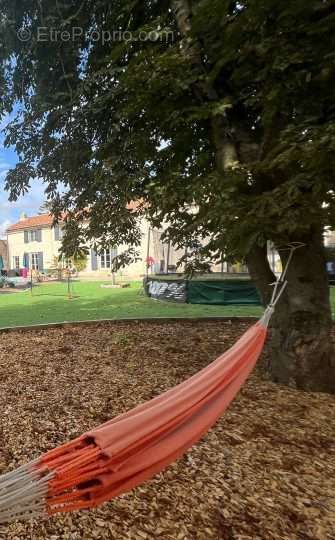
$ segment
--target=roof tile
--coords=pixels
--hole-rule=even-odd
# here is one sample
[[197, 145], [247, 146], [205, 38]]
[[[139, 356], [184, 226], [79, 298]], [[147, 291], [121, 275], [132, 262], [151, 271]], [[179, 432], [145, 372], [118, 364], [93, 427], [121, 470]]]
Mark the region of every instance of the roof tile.
[[15, 231], [27, 229], [39, 227], [47, 227], [47, 226], [51, 227], [53, 223], [53, 216], [46, 214], [41, 214], [43, 215], [34, 216], [20, 221], [8, 227], [7, 232], [15, 232]]

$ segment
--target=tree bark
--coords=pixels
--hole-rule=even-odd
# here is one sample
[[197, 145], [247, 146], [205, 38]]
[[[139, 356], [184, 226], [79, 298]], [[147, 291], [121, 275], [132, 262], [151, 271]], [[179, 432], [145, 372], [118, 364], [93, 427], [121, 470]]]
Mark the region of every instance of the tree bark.
[[252, 279], [253, 279], [261, 296], [263, 306], [266, 307], [270, 302], [272, 291], [271, 283], [275, 282], [276, 278], [275, 274], [272, 271], [267, 256], [267, 248], [265, 247], [255, 246], [245, 259]]
[[[199, 79], [193, 84], [193, 92], [196, 98], [201, 102], [214, 102], [218, 100], [219, 96], [214, 86], [207, 81], [206, 76], [206, 70], [202, 60], [201, 50], [198, 42], [190, 39], [192, 11], [189, 0], [172, 0], [171, 4], [175, 14], [178, 28], [183, 39], [182, 50], [184, 55], [193, 66], [197, 73], [199, 73]], [[226, 113], [214, 114], [211, 120], [211, 133], [215, 152], [217, 169], [221, 174], [234, 167], [239, 161], [237, 146], [232, 135], [232, 131]]]
[[[307, 245], [295, 251], [287, 273], [288, 284], [286, 290], [278, 304], [272, 320], [270, 332], [271, 338], [271, 353], [268, 365], [269, 372], [273, 381], [308, 391], [335, 392], [335, 358], [331, 335], [332, 324], [328, 282], [326, 270], [322, 235], [320, 231], [311, 233], [310, 238], [304, 240]], [[268, 303], [270, 296], [269, 282], [274, 280], [268, 263], [265, 250], [257, 249], [248, 258], [247, 262], [252, 276], [262, 294], [264, 304]], [[282, 251], [281, 256], [284, 266], [287, 260], [288, 251]]]

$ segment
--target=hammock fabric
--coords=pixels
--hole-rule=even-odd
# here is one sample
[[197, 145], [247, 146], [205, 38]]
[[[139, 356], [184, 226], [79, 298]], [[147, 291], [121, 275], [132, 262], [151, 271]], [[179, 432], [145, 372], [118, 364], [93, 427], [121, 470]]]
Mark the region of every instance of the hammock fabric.
[[58, 513], [94, 507], [128, 491], [155, 475], [181, 456], [212, 427], [234, 398], [253, 368], [262, 351], [267, 332], [267, 327], [273, 308], [269, 307], [261, 320], [252, 326], [234, 345], [211, 364], [189, 379], [161, 395], [117, 417], [70, 442], [44, 454], [40, 458], [17, 470], [0, 477], [0, 524], [17, 519], [29, 519], [40, 515], [48, 516]]

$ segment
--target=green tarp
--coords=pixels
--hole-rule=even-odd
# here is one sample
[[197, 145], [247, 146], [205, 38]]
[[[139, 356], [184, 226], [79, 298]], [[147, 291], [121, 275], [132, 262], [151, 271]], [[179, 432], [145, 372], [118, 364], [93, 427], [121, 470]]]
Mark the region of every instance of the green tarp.
[[188, 281], [187, 286], [187, 302], [193, 304], [212, 304], [221, 305], [244, 304], [250, 304], [257, 305], [261, 304], [260, 298], [257, 290], [253, 282], [249, 280], [229, 280], [209, 281]]
[[153, 298], [193, 304], [232, 305], [240, 304], [258, 305], [262, 304], [257, 290], [253, 282], [249, 279], [214, 279], [206, 280], [166, 279], [151, 277], [144, 279], [144, 286], [146, 294]]

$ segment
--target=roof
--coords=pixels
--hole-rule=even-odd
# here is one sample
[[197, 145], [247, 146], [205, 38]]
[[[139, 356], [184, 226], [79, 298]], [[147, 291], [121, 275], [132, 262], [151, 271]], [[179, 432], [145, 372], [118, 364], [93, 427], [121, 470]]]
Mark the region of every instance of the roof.
[[[53, 216], [49, 214], [42, 214], [24, 219], [23, 219], [12, 225], [7, 228], [7, 232], [9, 233], [27, 229], [45, 227], [53, 227]], [[127, 209], [131, 211], [135, 211], [139, 209], [143, 201], [132, 201], [126, 205]]]
[[46, 214], [40, 214], [42, 215], [35, 216], [28, 218], [22, 220], [8, 227], [7, 231], [8, 233], [26, 229], [41, 227], [52, 227], [53, 223], [53, 216]]
[[128, 203], [127, 202], [126, 208], [131, 211], [137, 211], [142, 209], [140, 208], [146, 208], [148, 207], [148, 203], [144, 202], [144, 200], [143, 199], [139, 199], [137, 200], [133, 200]]

